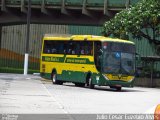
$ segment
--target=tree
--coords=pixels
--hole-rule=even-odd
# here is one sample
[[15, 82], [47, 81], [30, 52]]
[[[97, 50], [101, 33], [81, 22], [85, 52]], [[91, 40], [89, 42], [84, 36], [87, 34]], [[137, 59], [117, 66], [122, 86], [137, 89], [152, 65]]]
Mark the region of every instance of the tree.
[[[105, 36], [114, 35], [115, 37], [122, 38], [128, 37], [129, 34], [132, 34], [133, 38], [141, 39], [143, 37], [150, 41], [149, 42], [157, 44], [160, 44], [160, 40], [158, 40], [158, 35], [160, 38], [160, 0], [141, 0], [135, 5], [130, 7], [130, 8], [123, 10], [115, 15], [115, 17], [109, 21], [105, 22], [103, 26], [103, 30], [102, 32]], [[151, 33], [149, 31], [150, 29]]]

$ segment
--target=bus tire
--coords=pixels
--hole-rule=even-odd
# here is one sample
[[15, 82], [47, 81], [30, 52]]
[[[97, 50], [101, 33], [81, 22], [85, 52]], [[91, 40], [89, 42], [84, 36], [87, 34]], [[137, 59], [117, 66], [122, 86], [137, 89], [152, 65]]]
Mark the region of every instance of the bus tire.
[[94, 89], [95, 86], [94, 85], [92, 82], [92, 80], [93, 79], [89, 78], [89, 87], [90, 89]]
[[52, 72], [51, 76], [52, 82], [53, 84], [57, 84], [62, 85], [64, 83], [61, 81], [57, 80], [57, 74], [54, 72]]
[[91, 73], [89, 71], [86, 77], [86, 86], [89, 86], [89, 80], [91, 76]]

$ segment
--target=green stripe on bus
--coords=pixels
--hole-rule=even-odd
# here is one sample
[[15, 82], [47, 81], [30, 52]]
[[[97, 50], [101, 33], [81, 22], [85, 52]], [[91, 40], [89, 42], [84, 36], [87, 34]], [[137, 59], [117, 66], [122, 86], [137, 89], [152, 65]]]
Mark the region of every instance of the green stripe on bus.
[[47, 56], [43, 56], [42, 59], [42, 61], [51, 62], [64, 62], [64, 57], [53, 57]]
[[65, 61], [65, 63], [69, 63], [82, 64], [94, 64], [94, 62], [90, 62], [89, 59], [85, 58], [67, 58]]
[[67, 56], [61, 57], [53, 57], [47, 56], [43, 56], [42, 59], [42, 61], [51, 62], [62, 62], [69, 63], [82, 64], [94, 64], [94, 62], [91, 62], [89, 59], [85, 58], [66, 58], [66, 61], [65, 58]]

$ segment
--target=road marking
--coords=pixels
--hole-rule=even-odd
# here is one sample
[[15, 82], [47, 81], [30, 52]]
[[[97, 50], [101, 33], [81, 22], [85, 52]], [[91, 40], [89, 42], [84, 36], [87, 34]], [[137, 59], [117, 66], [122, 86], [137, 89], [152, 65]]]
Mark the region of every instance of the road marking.
[[53, 96], [45, 86], [42, 82], [41, 80], [41, 82], [44, 88], [53, 101], [54, 101], [58, 104], [59, 108], [63, 110], [63, 111], [69, 118], [69, 120], [74, 120], [72, 116], [70, 115], [68, 111], [65, 110], [63, 105], [62, 104], [58, 102], [59, 101], [55, 99], [57, 98], [53, 97]]
[[[49, 95], [53, 101], [54, 101], [58, 104], [59, 108], [64, 110], [64, 109], [63, 105], [58, 102], [55, 98], [54, 96], [53, 98], [53, 96], [48, 90], [42, 82], [42, 84], [43, 86], [46, 91]], [[69, 113], [66, 111], [64, 111], [64, 113]]]

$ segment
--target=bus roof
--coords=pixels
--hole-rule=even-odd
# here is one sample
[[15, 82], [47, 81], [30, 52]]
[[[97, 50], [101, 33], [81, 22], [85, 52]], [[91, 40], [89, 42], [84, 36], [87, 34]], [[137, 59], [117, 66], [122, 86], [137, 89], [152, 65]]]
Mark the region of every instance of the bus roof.
[[101, 36], [89, 35], [78, 35], [64, 34], [45, 34], [43, 40], [58, 40], [62, 41], [60, 40], [67, 41], [71, 41], [69, 40], [76, 41], [94, 41], [109, 42], [117, 42], [128, 43], [133, 44], [135, 43], [127, 40], [126, 40], [115, 38]]

